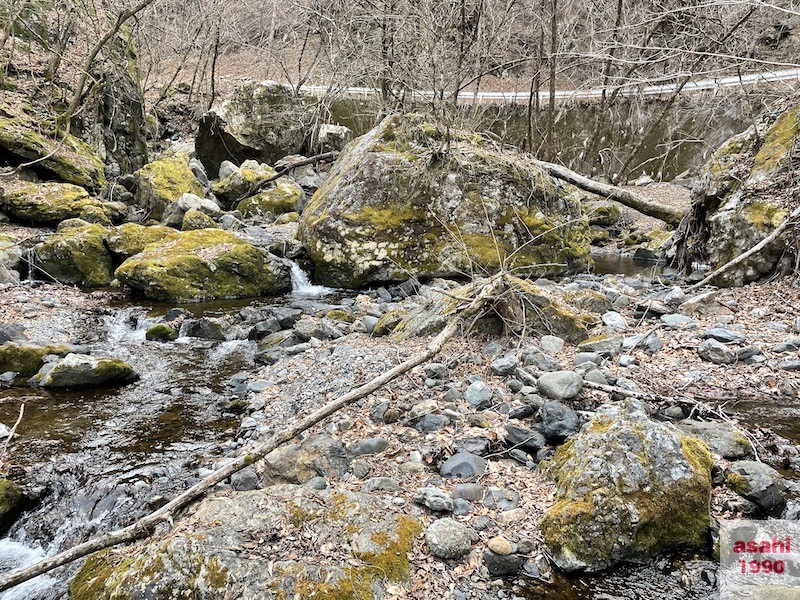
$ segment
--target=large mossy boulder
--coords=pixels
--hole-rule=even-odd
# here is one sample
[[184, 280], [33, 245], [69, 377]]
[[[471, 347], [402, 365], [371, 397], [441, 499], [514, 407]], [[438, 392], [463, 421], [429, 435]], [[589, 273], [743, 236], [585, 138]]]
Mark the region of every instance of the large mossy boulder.
[[19, 222], [41, 225], [55, 225], [66, 219], [75, 218], [87, 218], [87, 220], [107, 220], [111, 222], [120, 222], [127, 217], [127, 206], [118, 202], [107, 202], [91, 197], [83, 187], [66, 183], [34, 183], [15, 180], [0, 184], [0, 210]]
[[231, 233], [216, 229], [202, 229], [182, 233], [159, 242], [147, 245], [142, 252], [128, 259], [117, 268], [115, 275], [121, 282], [151, 299], [175, 302], [192, 302], [215, 299], [253, 297], [279, 294], [292, 289], [288, 266], [275, 256], [244, 241]]
[[[491, 331], [504, 328], [511, 329], [516, 333], [547, 335], [556, 335], [576, 344], [588, 336], [587, 326], [594, 318], [564, 301], [566, 296], [537, 285], [531, 281], [509, 276], [505, 276], [497, 293], [490, 312], [477, 324]], [[470, 283], [452, 290], [432, 290], [433, 300], [429, 305], [420, 307], [401, 317], [391, 331], [399, 339], [420, 335], [430, 335], [439, 332], [462, 305], [461, 299], [475, 298], [488, 280], [478, 279]], [[387, 318], [382, 324], [388, 333]]]
[[[410, 579], [411, 567], [408, 556], [423, 528], [414, 518], [387, 509], [385, 503], [373, 496], [335, 489], [319, 491], [292, 485], [275, 485], [265, 489], [246, 492], [225, 492], [202, 501], [174, 532], [165, 537], [144, 541], [132, 555], [106, 551], [92, 555], [78, 572], [70, 587], [70, 599], [75, 600], [142, 600], [154, 598], [202, 598], [209, 600], [231, 598], [257, 598], [265, 600], [287, 600], [291, 598], [346, 599], [373, 599], [385, 597], [386, 584], [402, 585]], [[337, 548], [332, 555], [326, 548]]]
[[[693, 204], [683, 235], [677, 239], [677, 252], [683, 267], [690, 268], [693, 263], [708, 263], [713, 270], [720, 267], [756, 245], [776, 229], [797, 206], [800, 187], [793, 162], [800, 139], [800, 106], [792, 106], [784, 110], [763, 116], [760, 122], [723, 143], [707, 163], [693, 194]], [[739, 286], [766, 278], [781, 271], [793, 269], [796, 251], [787, 245], [791, 233], [785, 233], [765, 248], [717, 277], [713, 283], [720, 286]]]
[[581, 210], [582, 195], [576, 188], [551, 178], [522, 153], [501, 149], [477, 134], [454, 130], [447, 132], [417, 116], [392, 115], [384, 119], [378, 126], [346, 147], [326, 180], [310, 200], [301, 217], [298, 235], [315, 265], [315, 277], [323, 284], [354, 289], [372, 283], [406, 279], [410, 276], [449, 276], [491, 273], [504, 268], [525, 275], [559, 274], [586, 267], [589, 261], [588, 223]]
[[37, 166], [51, 174], [54, 178], [99, 192], [106, 184], [103, 163], [89, 146], [71, 134], [62, 134], [52, 137], [42, 133], [41, 128], [34, 120], [24, 115], [12, 112], [8, 106], [4, 105], [0, 107], [0, 159], [4, 157], [11, 162], [36, 161]]
[[627, 401], [622, 404], [602, 406], [593, 420], [586, 424], [576, 436], [559, 448], [553, 459], [542, 466], [556, 481], [555, 504], [546, 512], [541, 524], [543, 538], [549, 547], [556, 565], [565, 570], [599, 571], [621, 561], [644, 560], [666, 550], [681, 547], [702, 548], [706, 545], [710, 523], [711, 471], [712, 459], [707, 446], [698, 439], [684, 434], [674, 427], [650, 420], [641, 402]]
[[311, 96], [297, 96], [288, 88], [276, 84], [254, 83], [242, 86], [218, 108], [209, 111], [200, 120], [195, 144], [197, 155], [211, 177], [217, 177], [221, 163], [226, 160], [239, 164], [248, 159], [271, 164], [288, 155], [301, 153], [317, 121], [319, 100]]
[[34, 248], [34, 263], [40, 276], [48, 276], [62, 283], [91, 287], [107, 287], [113, 279], [112, 258], [104, 240], [109, 232], [104, 226], [93, 224], [84, 224], [79, 226], [62, 228]]
[[56, 361], [45, 363], [39, 371], [32, 377], [32, 381], [40, 387], [51, 388], [72, 388], [124, 384], [135, 380], [139, 377], [131, 365], [120, 359], [112, 357], [96, 357], [84, 354], [70, 353]]
[[136, 184], [135, 202], [146, 211], [148, 218], [160, 220], [166, 208], [186, 193], [203, 196], [202, 187], [189, 166], [189, 158], [187, 154], [180, 153], [160, 158], [146, 165], [134, 173]]
[[40, 345], [29, 343], [8, 342], [0, 346], [0, 373], [13, 372], [23, 376], [32, 376], [40, 370], [44, 363], [44, 358], [49, 355], [64, 356], [70, 352], [70, 347], [62, 344]]
[[127, 223], [109, 230], [106, 235], [106, 244], [113, 254], [124, 259], [128, 258], [143, 251], [147, 245], [167, 241], [179, 237], [180, 234], [170, 227], [158, 225], [146, 226], [133, 223]]

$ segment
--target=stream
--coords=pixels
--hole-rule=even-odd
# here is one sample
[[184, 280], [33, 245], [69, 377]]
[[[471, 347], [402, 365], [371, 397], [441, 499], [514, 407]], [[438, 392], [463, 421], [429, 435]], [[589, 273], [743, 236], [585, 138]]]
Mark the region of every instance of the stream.
[[[26, 469], [28, 481], [37, 483], [37, 504], [19, 519], [0, 543], [0, 572], [19, 568], [104, 532], [131, 524], [199, 480], [202, 470], [226, 455], [237, 454], [233, 440], [242, 416], [232, 410], [232, 395], [226, 384], [233, 374], [254, 369], [255, 343], [245, 340], [221, 342], [182, 337], [172, 344], [145, 341], [145, 331], [169, 306], [147, 303], [143, 306], [107, 306], [105, 313], [91, 319], [81, 341], [95, 354], [110, 354], [130, 362], [142, 376], [138, 382], [119, 388], [51, 392], [24, 386], [0, 388], [0, 423], [13, 424], [24, 401], [25, 415], [18, 430], [20, 438], [12, 447], [16, 468]], [[713, 582], [715, 564], [702, 558], [690, 556], [659, 560], [645, 566], [622, 566], [600, 575], [561, 577], [546, 587], [514, 588], [513, 593], [550, 600], [607, 599], [675, 599], [701, 600], [711, 597], [711, 584], [695, 591], [682, 588], [684, 572], [700, 574], [692, 579]], [[80, 564], [76, 562], [1, 594], [0, 600], [53, 600], [67, 597], [68, 583]], [[662, 268], [649, 263], [614, 257], [597, 264], [597, 273], [611, 272], [648, 278], [666, 274]], [[187, 306], [197, 317], [231, 314], [246, 306], [286, 305], [287, 300], [275, 298], [202, 304]], [[294, 295], [319, 296], [334, 291], [312, 284], [299, 266], [293, 266]], [[790, 417], [774, 409], [758, 416], [763, 424]], [[796, 423], [800, 407], [793, 407], [791, 420]]]

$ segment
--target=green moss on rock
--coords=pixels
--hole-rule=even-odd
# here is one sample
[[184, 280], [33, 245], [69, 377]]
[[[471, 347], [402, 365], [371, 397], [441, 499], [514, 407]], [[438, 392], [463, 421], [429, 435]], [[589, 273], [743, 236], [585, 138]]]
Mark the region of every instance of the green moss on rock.
[[5, 531], [13, 522], [22, 510], [24, 499], [21, 487], [15, 482], [3, 477], [0, 481], [0, 531]]
[[40, 370], [43, 364], [43, 358], [48, 355], [64, 356], [70, 352], [69, 347], [62, 345], [49, 345], [41, 346], [33, 344], [27, 344], [8, 342], [0, 347], [0, 372], [6, 372], [10, 371], [18, 373], [23, 376], [32, 376]]
[[146, 330], [145, 336], [148, 341], [158, 341], [162, 342], [173, 341], [178, 338], [178, 333], [171, 327], [165, 324], [156, 324]]
[[109, 231], [106, 237], [106, 242], [111, 252], [116, 255], [124, 258], [128, 258], [143, 251], [148, 244], [162, 242], [177, 238], [180, 234], [170, 227], [155, 225], [145, 226], [132, 223], [126, 223]]
[[781, 168], [791, 166], [791, 153], [795, 145], [800, 129], [800, 107], [794, 107], [782, 113], [770, 127], [759, 150], [754, 159], [751, 175], [766, 176], [774, 173]]
[[91, 197], [85, 188], [65, 183], [33, 183], [17, 181], [5, 183], [0, 191], [0, 209], [19, 222], [47, 225], [54, 225], [66, 219], [86, 217], [120, 222], [127, 214], [127, 208], [122, 204], [115, 202], [104, 202]]
[[191, 209], [185, 213], [181, 225], [181, 231], [190, 231], [202, 229], [210, 229], [217, 228], [217, 224], [214, 219], [197, 209]]
[[35, 265], [40, 271], [61, 282], [88, 287], [107, 287], [112, 281], [112, 258], [104, 242], [108, 230], [100, 225], [85, 225], [63, 229], [50, 236], [46, 241], [36, 246], [34, 253]]
[[189, 158], [187, 154], [179, 153], [174, 155], [163, 157], [146, 165], [134, 173], [137, 188], [135, 197], [137, 204], [146, 210], [149, 217], [157, 220], [161, 219], [167, 206], [176, 201], [185, 193], [189, 193], [202, 197], [203, 193], [202, 187], [189, 167]]
[[0, 146], [13, 155], [31, 161], [36, 160], [39, 166], [47, 170], [60, 180], [92, 190], [98, 191], [104, 188], [106, 183], [102, 161], [87, 144], [73, 136], [60, 134], [57, 139], [41, 133], [40, 127], [23, 115], [12, 113], [6, 105], [0, 107]]
[[259, 193], [243, 200], [237, 205], [237, 209], [247, 218], [256, 216], [279, 215], [286, 213], [296, 212], [303, 195], [303, 189], [290, 179], [283, 177], [276, 180], [274, 188]]
[[221, 298], [238, 298], [280, 294], [291, 289], [288, 267], [277, 258], [228, 232], [216, 229], [203, 229], [181, 233], [176, 237], [148, 245], [142, 252], [126, 260], [115, 272], [115, 276], [123, 283], [152, 299], [176, 302], [190, 302]]

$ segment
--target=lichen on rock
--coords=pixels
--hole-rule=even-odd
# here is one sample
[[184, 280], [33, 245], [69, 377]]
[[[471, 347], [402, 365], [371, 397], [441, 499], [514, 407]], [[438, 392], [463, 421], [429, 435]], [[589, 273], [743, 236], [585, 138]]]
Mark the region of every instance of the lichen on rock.
[[51, 355], [64, 356], [71, 351], [68, 346], [55, 344], [45, 345], [40, 345], [25, 343], [8, 342], [0, 346], [0, 372], [15, 372], [23, 376], [31, 376], [38, 372], [44, 363], [44, 356]]
[[34, 263], [38, 271], [62, 283], [91, 287], [107, 287], [113, 278], [111, 256], [104, 242], [108, 231], [104, 226], [93, 224], [86, 224], [81, 226], [62, 228], [34, 248]]
[[543, 464], [544, 470], [556, 480], [556, 502], [545, 515], [541, 523], [542, 533], [557, 565], [562, 569], [596, 571], [607, 568], [620, 561], [643, 560], [666, 550], [681, 547], [701, 548], [705, 546], [710, 525], [711, 455], [706, 445], [696, 438], [684, 434], [670, 425], [655, 422], [648, 417], [644, 405], [637, 401], [629, 400], [620, 405], [607, 405], [568, 442], [559, 448], [552, 460]]
[[166, 207], [186, 193], [202, 196], [203, 192], [199, 182], [189, 167], [189, 157], [185, 154], [179, 153], [174, 155], [165, 156], [149, 163], [134, 173], [137, 188], [135, 196], [136, 203], [147, 211], [149, 217], [157, 220], [161, 220]]
[[96, 215], [98, 210], [110, 221], [119, 222], [127, 216], [127, 206], [117, 202], [105, 202], [94, 198], [82, 187], [66, 183], [35, 183], [19, 181], [9, 181], [0, 186], [0, 209], [19, 222], [46, 225], [55, 225], [67, 219]]
[[[345, 599], [374, 600], [384, 597], [386, 581], [402, 586], [412, 575], [408, 555], [423, 528], [414, 518], [389, 512], [377, 497], [334, 489], [319, 491], [292, 485], [275, 485], [265, 489], [248, 492], [226, 492], [202, 501], [180, 527], [164, 538], [144, 541], [133, 556], [106, 551], [90, 556], [69, 587], [72, 600], [144, 600], [148, 598], [262, 598], [266, 600]], [[252, 568], [259, 564], [242, 558], [240, 550], [266, 534], [274, 539], [258, 549], [271, 568]], [[333, 559], [319, 550], [329, 545], [347, 553], [349, 560]], [[290, 543], [294, 556], [281, 550], [285, 536], [294, 536]]]
[[370, 132], [348, 145], [301, 215], [298, 236], [315, 264], [315, 278], [328, 285], [355, 288], [371, 283], [404, 279], [410, 276], [444, 276], [492, 273], [504, 268], [516, 274], [533, 275], [557, 274], [588, 265], [589, 257], [588, 223], [580, 207], [581, 194], [576, 188], [551, 178], [521, 153], [497, 150], [480, 135], [453, 130], [447, 152], [440, 152], [446, 133], [420, 116], [391, 115]]

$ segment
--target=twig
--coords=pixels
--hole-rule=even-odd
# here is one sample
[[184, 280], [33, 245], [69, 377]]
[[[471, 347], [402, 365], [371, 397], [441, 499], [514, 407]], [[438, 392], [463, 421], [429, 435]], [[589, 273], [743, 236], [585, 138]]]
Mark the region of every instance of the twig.
[[9, 445], [11, 441], [14, 436], [17, 429], [22, 420], [24, 413], [25, 407], [25, 403], [23, 402], [20, 407], [20, 412], [17, 420], [14, 425], [10, 431], [7, 439], [4, 446], [3, 450], [3, 454], [7, 454]]
[[792, 221], [800, 217], [800, 207], [798, 207], [769, 235], [749, 250], [741, 254], [719, 268], [700, 281], [686, 288], [686, 291], [694, 291], [708, 284], [720, 275], [755, 254], [759, 252], [783, 233], [788, 227]]
[[127, 527], [107, 533], [31, 565], [0, 577], [0, 592], [61, 566], [72, 562], [93, 552], [148, 536], [152, 533], [155, 526], [163, 522], [171, 523], [176, 512], [202, 496], [235, 473], [263, 458], [271, 452], [343, 408], [372, 393], [401, 375], [426, 362], [440, 352], [449, 339], [453, 337], [465, 319], [480, 311], [488, 301], [494, 297], [504, 277], [500, 274], [493, 277], [483, 284], [480, 291], [472, 301], [450, 320], [443, 330], [429, 343], [425, 351], [409, 359], [358, 387], [331, 401], [293, 425], [274, 435], [267, 441], [250, 452], [242, 455], [193, 486], [159, 509]]

